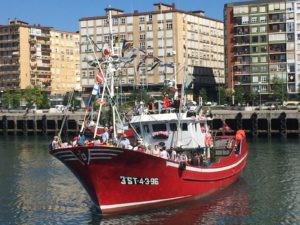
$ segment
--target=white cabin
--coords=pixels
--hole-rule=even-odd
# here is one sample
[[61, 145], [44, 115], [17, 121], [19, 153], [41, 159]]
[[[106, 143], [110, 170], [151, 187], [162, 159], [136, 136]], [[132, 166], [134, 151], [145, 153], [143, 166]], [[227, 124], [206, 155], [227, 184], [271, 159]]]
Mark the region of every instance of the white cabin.
[[[192, 116], [187, 113], [165, 113], [161, 114], [147, 114], [137, 115], [133, 117], [130, 123], [134, 128], [138, 134], [142, 137], [145, 145], [157, 145], [161, 142], [164, 142], [167, 148], [174, 147], [179, 147], [186, 150], [199, 148], [205, 147], [204, 138], [205, 140], [205, 134], [208, 130], [207, 121], [207, 117], [202, 117], [198, 115]], [[179, 121], [181, 115], [180, 123], [181, 125], [181, 129], [178, 129]]]

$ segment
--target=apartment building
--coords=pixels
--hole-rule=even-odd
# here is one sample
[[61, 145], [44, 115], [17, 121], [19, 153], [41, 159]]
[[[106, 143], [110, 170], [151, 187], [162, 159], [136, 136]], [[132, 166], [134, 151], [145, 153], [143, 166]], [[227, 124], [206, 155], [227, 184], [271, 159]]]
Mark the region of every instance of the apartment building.
[[[145, 52], [145, 54], [152, 55], [158, 58], [162, 63], [174, 66], [159, 66], [150, 71], [146, 66], [137, 71], [136, 67], [138, 63], [144, 55], [141, 51], [138, 55], [136, 59], [127, 67], [117, 72], [118, 76], [117, 82], [124, 88], [128, 87], [128, 89], [138, 86], [146, 86], [154, 91], [158, 91], [167, 81], [175, 80], [179, 87], [181, 86], [183, 81], [194, 81], [194, 85], [201, 84], [210, 87], [224, 83], [224, 38], [223, 22], [206, 17], [203, 11], [185, 11], [176, 9], [175, 4], [170, 5], [162, 3], [154, 4], [153, 11], [143, 12], [124, 13], [122, 10], [111, 8], [106, 10], [111, 12], [112, 16], [111, 24], [113, 32], [113, 38], [120, 37], [118, 43], [114, 46], [120, 49], [124, 39]], [[81, 42], [81, 62], [82, 88], [88, 93], [94, 83], [95, 69], [89, 66], [87, 61], [93, 58], [93, 48], [100, 57], [100, 50], [109, 45], [110, 36], [109, 31], [110, 22], [107, 15], [104, 16], [81, 18], [79, 23]], [[91, 45], [87, 37], [90, 36], [97, 47]], [[198, 91], [200, 88], [193, 88]], [[200, 73], [206, 71], [207, 74]]]
[[283, 88], [287, 89], [288, 93], [296, 93], [298, 89], [300, 77], [300, 1], [266, 0], [257, 0], [255, 1], [239, 2], [226, 4], [224, 8], [225, 24], [225, 53], [226, 57], [225, 62], [226, 78], [227, 85], [234, 90], [238, 86], [242, 86], [244, 90], [258, 92], [262, 94], [272, 94], [272, 84], [275, 77], [283, 81]]
[[79, 52], [79, 35], [74, 33], [56, 31], [52, 28], [29, 24], [20, 20], [10, 20], [7, 25], [0, 25], [0, 89], [8, 88], [9, 89], [24, 89], [31, 85], [40, 85], [43, 90], [52, 93], [64, 93], [72, 88], [76, 87], [80, 89]]
[[29, 26], [28, 23], [18, 20], [9, 21], [8, 25], [0, 25], [0, 69], [0, 88], [11, 88], [9, 89], [19, 88], [23, 89], [30, 85], [41, 85], [47, 90], [49, 90], [51, 80], [50, 63], [50, 28], [38, 26]]
[[69, 91], [73, 90], [81, 90], [80, 73], [80, 66], [79, 37], [79, 33], [74, 33], [62, 31], [54, 30], [50, 30], [50, 36], [51, 60], [51, 75], [52, 73], [51, 82], [51, 94], [64, 94]]

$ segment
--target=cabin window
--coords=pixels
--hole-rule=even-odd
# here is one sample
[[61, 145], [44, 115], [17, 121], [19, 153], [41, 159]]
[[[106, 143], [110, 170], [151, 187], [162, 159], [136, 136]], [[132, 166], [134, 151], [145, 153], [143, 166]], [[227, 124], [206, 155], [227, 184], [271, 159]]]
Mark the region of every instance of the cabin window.
[[152, 128], [154, 132], [161, 131], [166, 131], [167, 129], [166, 128], [166, 124], [154, 124], [153, 123]]
[[135, 129], [138, 134], [141, 134], [140, 127], [139, 126], [135, 126]]
[[143, 125], [143, 129], [145, 133], [149, 133], [150, 131], [149, 130], [149, 126], [147, 125]]
[[170, 123], [170, 130], [173, 131], [177, 131], [177, 124], [175, 123]]
[[183, 131], [187, 131], [188, 129], [188, 127], [186, 123], [182, 123], [184, 124], [181, 124], [181, 130]]

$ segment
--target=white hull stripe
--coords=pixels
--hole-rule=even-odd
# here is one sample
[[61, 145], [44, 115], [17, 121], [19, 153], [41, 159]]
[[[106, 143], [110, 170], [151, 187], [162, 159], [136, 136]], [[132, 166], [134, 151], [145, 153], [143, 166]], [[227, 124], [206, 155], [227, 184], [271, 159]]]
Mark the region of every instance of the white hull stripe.
[[103, 156], [102, 157], [100, 156], [98, 157], [90, 157], [90, 160], [101, 159], [112, 159], [112, 157], [108, 157], [107, 155], [107, 157]]
[[135, 202], [119, 204], [107, 205], [100, 205], [100, 208], [104, 210], [106, 209], [110, 209], [126, 207], [136, 206], [138, 205], [149, 204], [161, 202], [174, 200], [179, 199], [181, 199], [191, 197], [191, 195], [186, 195], [188, 196], [182, 196], [173, 198], [163, 199], [153, 200], [149, 201]]
[[122, 153], [123, 151], [122, 150], [108, 149], [88, 149], [88, 151], [93, 152], [100, 152], [104, 151], [107, 152]]
[[[188, 166], [187, 165], [186, 170], [190, 171], [199, 172], [208, 173], [219, 172], [231, 169], [235, 167], [244, 161], [247, 156], [247, 154], [237, 162], [231, 165], [225, 167], [217, 168], [199, 168]], [[167, 161], [166, 164], [168, 166], [174, 167], [178, 168], [179, 165], [180, 164]]]
[[118, 154], [112, 153], [108, 153], [104, 152], [106, 153], [101, 152], [97, 153], [93, 152], [90, 152], [90, 155], [95, 156], [117, 156]]

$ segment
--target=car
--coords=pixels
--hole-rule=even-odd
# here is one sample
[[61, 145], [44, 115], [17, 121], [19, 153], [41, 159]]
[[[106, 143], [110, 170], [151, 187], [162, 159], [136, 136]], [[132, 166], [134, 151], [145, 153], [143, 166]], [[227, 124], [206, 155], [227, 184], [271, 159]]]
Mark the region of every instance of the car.
[[284, 108], [288, 110], [297, 110], [298, 109], [298, 105], [300, 104], [289, 103], [285, 105]]
[[278, 110], [279, 108], [280, 103], [278, 102], [267, 102], [264, 104], [264, 108], [267, 110]]

